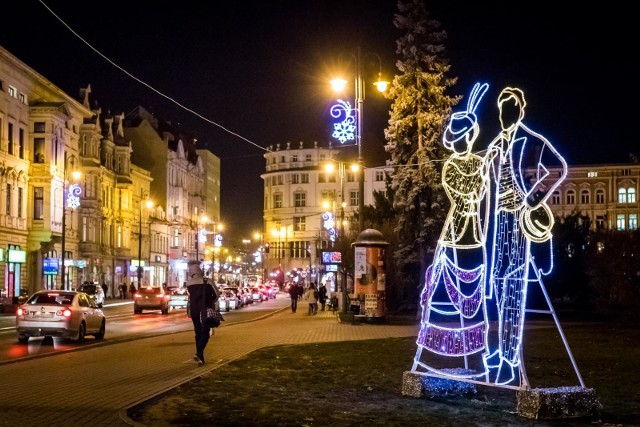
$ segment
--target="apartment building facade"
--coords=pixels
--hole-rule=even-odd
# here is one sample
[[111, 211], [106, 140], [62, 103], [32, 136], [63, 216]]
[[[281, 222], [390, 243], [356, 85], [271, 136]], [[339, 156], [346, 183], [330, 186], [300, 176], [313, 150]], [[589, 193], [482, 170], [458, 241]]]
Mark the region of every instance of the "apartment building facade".
[[[317, 142], [307, 144], [300, 142], [275, 145], [264, 155], [266, 166], [262, 177], [264, 184], [264, 220], [263, 241], [270, 249], [264, 260], [264, 268], [270, 274], [276, 271], [289, 272], [296, 270], [309, 280], [318, 281], [322, 266], [320, 257], [322, 250], [332, 248], [339, 233], [357, 233], [359, 224], [354, 214], [358, 209], [360, 193], [357, 172], [350, 168], [355, 163], [343, 157], [343, 149], [321, 146]], [[385, 191], [385, 175], [390, 173], [390, 168], [365, 168], [364, 173], [364, 205], [372, 205], [374, 191]]]

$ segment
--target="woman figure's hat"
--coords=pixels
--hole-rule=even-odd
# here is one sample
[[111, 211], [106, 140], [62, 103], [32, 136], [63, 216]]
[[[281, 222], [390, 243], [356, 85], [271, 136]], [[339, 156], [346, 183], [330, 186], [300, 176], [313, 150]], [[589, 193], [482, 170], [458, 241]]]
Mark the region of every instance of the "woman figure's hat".
[[200, 262], [196, 261], [188, 261], [187, 280], [187, 286], [195, 284], [203, 284], [204, 282], [203, 272], [200, 267]]

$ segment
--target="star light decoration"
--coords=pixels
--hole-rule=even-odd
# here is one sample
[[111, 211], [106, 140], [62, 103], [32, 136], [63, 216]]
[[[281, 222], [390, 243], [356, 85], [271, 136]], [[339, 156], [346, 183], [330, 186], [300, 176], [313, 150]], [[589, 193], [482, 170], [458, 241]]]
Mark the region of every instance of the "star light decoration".
[[356, 128], [355, 123], [356, 122], [355, 115], [355, 110], [353, 110], [349, 102], [338, 99], [336, 104], [331, 107], [330, 112], [331, 116], [338, 120], [337, 122], [333, 123], [333, 130], [332, 137], [336, 138], [343, 144], [348, 141], [351, 141], [355, 139], [355, 132]]
[[329, 239], [331, 242], [335, 242], [337, 234], [335, 226], [335, 218], [332, 212], [327, 211], [322, 214], [322, 220], [323, 228], [329, 232]]
[[66, 201], [66, 206], [72, 209], [75, 209], [80, 206], [80, 198], [82, 191], [80, 184], [71, 184], [68, 189]]

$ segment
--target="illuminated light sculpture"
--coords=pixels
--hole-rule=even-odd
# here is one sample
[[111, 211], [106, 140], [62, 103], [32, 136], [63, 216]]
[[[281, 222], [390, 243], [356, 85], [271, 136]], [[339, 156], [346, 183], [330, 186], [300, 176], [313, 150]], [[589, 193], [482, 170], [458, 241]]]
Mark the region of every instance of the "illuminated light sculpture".
[[[486, 261], [485, 238], [487, 220], [481, 220], [481, 205], [489, 188], [488, 171], [481, 156], [471, 153], [473, 144], [480, 132], [475, 111], [488, 88], [488, 84], [477, 83], [473, 88], [467, 104], [467, 109], [453, 114], [443, 137], [444, 146], [453, 152], [443, 165], [442, 178], [443, 186], [451, 202], [451, 206], [440, 236], [432, 264], [426, 271], [424, 288], [421, 295], [422, 316], [420, 332], [417, 341], [418, 348], [414, 360], [412, 371], [424, 370], [454, 378], [474, 378], [486, 375], [486, 370], [454, 369], [445, 369], [423, 360], [423, 350], [448, 358], [464, 356], [466, 368], [469, 364], [467, 358], [476, 354], [476, 365], [481, 362], [481, 351], [486, 351], [488, 326], [484, 303], [486, 280]], [[446, 361], [438, 359], [438, 363], [443, 366], [447, 365]]]
[[335, 225], [335, 217], [333, 213], [329, 211], [325, 211], [327, 212], [322, 213], [322, 220], [323, 228], [328, 231], [329, 235], [329, 240], [332, 242], [336, 242], [337, 232]]
[[[413, 396], [464, 394], [474, 391], [472, 384], [481, 384], [518, 390], [518, 415], [537, 419], [543, 412], [550, 418], [584, 417], [597, 415], [602, 407], [593, 390], [585, 387], [542, 279], [553, 267], [552, 256], [546, 271], [538, 267], [531, 251], [533, 245], [552, 250], [553, 215], [546, 202], [567, 175], [567, 165], [563, 158], [547, 139], [527, 127], [522, 121], [526, 104], [522, 90], [506, 87], [498, 97], [501, 132], [489, 145], [483, 159], [471, 153], [471, 146], [479, 130], [474, 112], [487, 88], [486, 84], [475, 84], [465, 111], [453, 113], [443, 139], [445, 147], [454, 151], [443, 166], [442, 183], [452, 203], [432, 263], [425, 273], [425, 284], [421, 296], [422, 318], [412, 370], [403, 376], [403, 394]], [[547, 313], [552, 315], [579, 382], [580, 387], [531, 388], [524, 365], [522, 345], [526, 312]], [[539, 285], [549, 310], [527, 308], [527, 291], [530, 283]], [[497, 315], [497, 326], [487, 321]]]
[[[531, 268], [531, 242], [542, 243], [551, 239], [551, 229], [553, 225], [553, 218], [546, 202], [567, 175], [567, 166], [564, 159], [547, 139], [530, 129], [522, 122], [526, 103], [523, 92], [517, 88], [504, 88], [498, 98], [499, 117], [502, 131], [490, 144], [485, 158], [495, 190], [491, 208], [493, 231], [487, 243], [492, 248], [487, 296], [495, 305], [498, 317], [498, 344], [485, 358], [485, 366], [491, 370], [489, 380], [498, 384], [511, 384], [515, 379], [515, 371], [522, 362], [520, 356], [524, 323], [528, 282], [539, 280], [539, 271]], [[530, 158], [535, 158], [533, 175], [527, 174], [525, 168]], [[547, 171], [551, 167], [559, 167], [560, 173], [552, 175]]]

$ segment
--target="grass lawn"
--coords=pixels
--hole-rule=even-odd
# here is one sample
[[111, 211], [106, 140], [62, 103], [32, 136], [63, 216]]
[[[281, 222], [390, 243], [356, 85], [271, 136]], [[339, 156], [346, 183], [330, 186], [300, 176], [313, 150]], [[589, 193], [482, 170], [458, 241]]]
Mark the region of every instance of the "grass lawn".
[[[277, 347], [259, 350], [175, 389], [129, 415], [134, 420], [148, 426], [418, 426], [578, 426], [591, 425], [640, 426], [640, 329], [608, 322], [571, 322], [562, 326], [586, 387], [593, 388], [603, 406], [601, 416], [594, 419], [543, 421], [529, 420], [516, 414], [515, 391], [478, 385], [476, 394], [460, 397], [415, 399], [401, 394], [403, 372], [410, 370], [416, 348], [414, 338], [376, 340]], [[532, 387], [579, 386], [578, 381], [556, 328], [552, 327], [527, 329], [525, 336], [527, 374]]]

